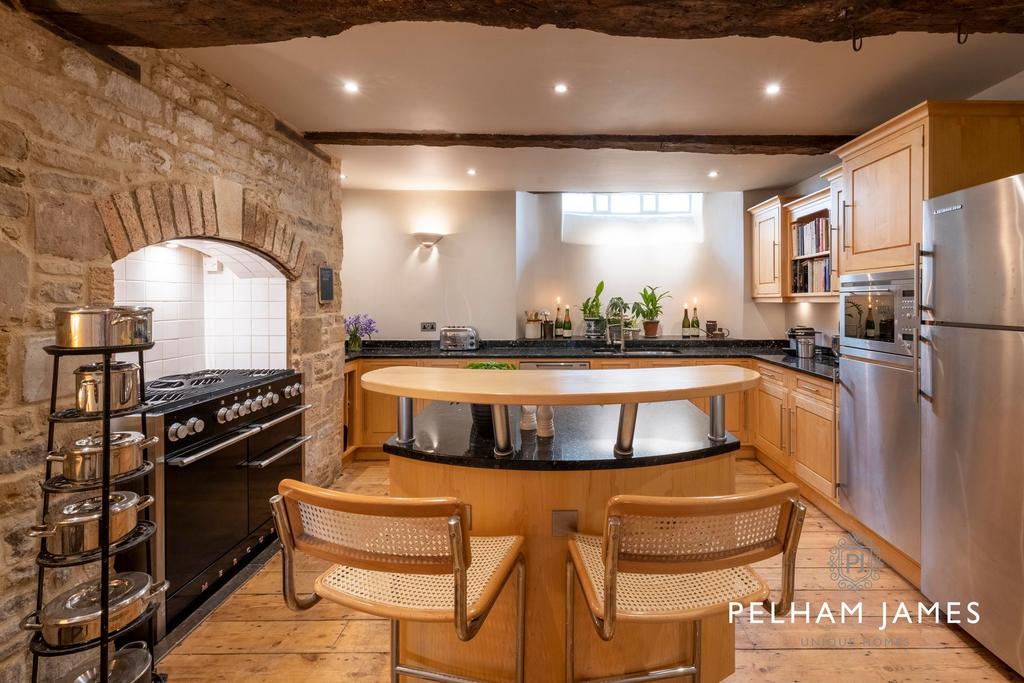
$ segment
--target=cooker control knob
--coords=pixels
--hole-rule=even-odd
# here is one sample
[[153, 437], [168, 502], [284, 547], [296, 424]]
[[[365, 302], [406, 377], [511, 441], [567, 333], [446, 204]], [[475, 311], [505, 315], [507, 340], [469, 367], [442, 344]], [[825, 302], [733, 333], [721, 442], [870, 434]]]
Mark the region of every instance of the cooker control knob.
[[234, 419], [234, 418], [230, 411], [227, 407], [221, 407], [217, 413], [217, 422], [223, 424], [230, 421]]
[[184, 438], [188, 436], [190, 432], [187, 426], [176, 422], [171, 425], [168, 430], [168, 439], [173, 442]]
[[261, 401], [262, 407], [267, 408], [271, 406], [274, 402], [272, 397], [269, 393], [262, 397], [261, 396]]
[[293, 391], [293, 395], [297, 396], [302, 393], [303, 393], [304, 389], [303, 385], [299, 383], [295, 383], [292, 387]]
[[242, 412], [243, 408], [239, 403], [235, 403], [231, 408], [231, 414], [233, 417], [233, 419], [245, 414]]
[[276, 392], [274, 393], [269, 394], [269, 396], [272, 400], [272, 404], [277, 404], [280, 400], [280, 396]]
[[205, 428], [205, 423], [202, 419], [195, 417], [188, 419], [186, 425], [190, 434], [197, 434], [202, 432]]
[[178, 440], [178, 428], [182, 426], [180, 423], [173, 423], [168, 429], [167, 433], [167, 437], [169, 441], [174, 442]]
[[292, 387], [290, 384], [289, 386], [285, 386], [283, 390], [283, 393], [286, 398], [291, 398], [293, 394]]
[[247, 399], [243, 404], [243, 410], [242, 414], [245, 415], [251, 413], [259, 407], [252, 399]]

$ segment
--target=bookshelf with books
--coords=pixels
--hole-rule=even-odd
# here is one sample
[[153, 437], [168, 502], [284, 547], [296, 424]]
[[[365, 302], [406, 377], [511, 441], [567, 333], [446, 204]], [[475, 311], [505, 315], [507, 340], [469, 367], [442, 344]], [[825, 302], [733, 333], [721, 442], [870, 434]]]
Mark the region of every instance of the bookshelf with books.
[[783, 238], [785, 242], [788, 266], [785, 296], [787, 300], [810, 301], [834, 301], [838, 296], [833, 290], [833, 279], [835, 275], [833, 218], [830, 211], [831, 205], [830, 189], [828, 187], [785, 204]]

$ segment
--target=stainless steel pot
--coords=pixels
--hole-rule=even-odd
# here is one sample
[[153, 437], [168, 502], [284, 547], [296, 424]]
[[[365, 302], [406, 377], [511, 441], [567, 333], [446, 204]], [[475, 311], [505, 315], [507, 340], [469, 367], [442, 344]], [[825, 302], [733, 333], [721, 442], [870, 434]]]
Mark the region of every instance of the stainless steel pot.
[[[131, 409], [139, 405], [139, 384], [140, 366], [136, 363], [112, 360], [110, 365], [111, 383], [111, 411]], [[76, 384], [76, 407], [85, 415], [96, 415], [103, 412], [103, 361], [82, 366], [75, 370]]]
[[[77, 555], [95, 550], [100, 547], [100, 534], [99, 525], [102, 512], [102, 496], [95, 496], [64, 504], [49, 514], [43, 524], [31, 526], [28, 535], [32, 537], [44, 537], [48, 539], [47, 550], [55, 555]], [[153, 496], [141, 496], [131, 491], [116, 491], [109, 494], [109, 539], [114, 543], [128, 534], [137, 526], [138, 512], [153, 504]]]
[[[116, 652], [110, 659], [110, 665], [108, 671], [108, 683], [139, 683], [148, 682], [152, 664], [151, 657], [145, 642], [141, 641], [135, 641], [125, 645]], [[99, 665], [90, 663], [78, 668], [60, 679], [58, 683], [99, 683]]]
[[69, 348], [91, 348], [109, 346], [126, 346], [146, 344], [153, 341], [153, 309], [149, 307], [123, 306], [113, 307], [59, 307], [55, 309], [56, 341], [57, 346]]
[[[40, 631], [44, 641], [51, 646], [67, 646], [90, 642], [100, 638], [101, 588], [99, 581], [87, 581], [59, 595], [44, 606], [42, 610], [33, 612], [22, 620], [20, 628], [27, 631]], [[143, 613], [152, 600], [168, 588], [168, 581], [154, 586], [149, 575], [142, 572], [117, 573], [109, 579], [109, 630], [113, 633], [128, 625]]]
[[[46, 461], [63, 463], [63, 475], [68, 481], [76, 483], [90, 483], [101, 479], [103, 474], [103, 441], [102, 434], [93, 434], [48, 455]], [[141, 468], [144, 460], [143, 453], [144, 449], [158, 442], [159, 438], [155, 436], [147, 437], [143, 433], [132, 431], [111, 432], [110, 439], [110, 476], [115, 477]]]

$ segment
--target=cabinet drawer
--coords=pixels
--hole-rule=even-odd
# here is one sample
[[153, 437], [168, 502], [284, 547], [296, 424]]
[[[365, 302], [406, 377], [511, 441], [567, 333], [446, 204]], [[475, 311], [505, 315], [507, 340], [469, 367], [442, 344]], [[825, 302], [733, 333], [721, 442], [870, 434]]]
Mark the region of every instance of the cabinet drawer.
[[834, 394], [833, 385], [810, 377], [797, 375], [793, 385], [793, 390], [816, 398], [832, 404]]
[[757, 372], [761, 373], [763, 381], [770, 381], [781, 385], [785, 384], [785, 375], [783, 369], [761, 363], [758, 363], [756, 367]]

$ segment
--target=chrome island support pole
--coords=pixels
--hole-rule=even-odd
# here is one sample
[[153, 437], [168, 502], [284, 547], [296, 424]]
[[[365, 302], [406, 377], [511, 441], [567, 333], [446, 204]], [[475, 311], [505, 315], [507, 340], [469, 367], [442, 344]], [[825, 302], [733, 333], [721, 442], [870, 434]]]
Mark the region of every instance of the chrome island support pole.
[[492, 418], [494, 434], [494, 454], [498, 457], [507, 457], [513, 453], [513, 449], [511, 433], [509, 413], [507, 405], [494, 404], [491, 406], [492, 412]]
[[709, 399], [709, 429], [708, 438], [714, 443], [720, 443], [725, 441], [726, 437], [725, 422], [726, 398], [724, 394], [713, 395]]
[[621, 404], [616, 441], [613, 451], [616, 456], [631, 456], [633, 453], [633, 444], [637, 414], [638, 404], [635, 403]]
[[398, 397], [398, 426], [396, 440], [397, 444], [405, 446], [410, 445], [415, 441], [413, 426], [413, 414], [414, 410], [412, 397]]

